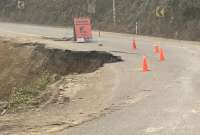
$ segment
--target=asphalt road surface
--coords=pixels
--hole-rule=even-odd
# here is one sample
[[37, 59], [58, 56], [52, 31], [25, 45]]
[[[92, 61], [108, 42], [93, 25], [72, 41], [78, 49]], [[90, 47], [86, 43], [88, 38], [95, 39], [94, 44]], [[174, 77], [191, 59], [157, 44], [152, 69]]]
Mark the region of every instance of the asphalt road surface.
[[[78, 126], [67, 129], [55, 134], [56, 135], [199, 135], [200, 133], [200, 78], [200, 43], [196, 42], [182, 41], [160, 38], [130, 35], [126, 34], [107, 33], [103, 32], [101, 38], [97, 37], [98, 33], [94, 31], [94, 42], [83, 44], [79, 44], [71, 42], [67, 42], [55, 43], [57, 48], [62, 48], [76, 50], [102, 50], [107, 51], [116, 55], [121, 56], [124, 62], [117, 63], [112, 65], [115, 74], [115, 78], [113, 78], [114, 84], [112, 88], [113, 92], [111, 98], [109, 111], [99, 118], [89, 121]], [[27, 36], [32, 37], [69, 37], [73, 34], [71, 29], [37, 26], [18, 24], [0, 23], [0, 36], [17, 37]], [[166, 56], [166, 60], [162, 62], [159, 61], [159, 56], [153, 53], [153, 47], [155, 44], [159, 45], [164, 49]], [[145, 73], [141, 72], [141, 64], [143, 55], [147, 56], [147, 57], [151, 71]], [[138, 49], [134, 51], [131, 47], [131, 41], [133, 37], [136, 39]], [[103, 44], [103, 47], [98, 46], [99, 42]]]

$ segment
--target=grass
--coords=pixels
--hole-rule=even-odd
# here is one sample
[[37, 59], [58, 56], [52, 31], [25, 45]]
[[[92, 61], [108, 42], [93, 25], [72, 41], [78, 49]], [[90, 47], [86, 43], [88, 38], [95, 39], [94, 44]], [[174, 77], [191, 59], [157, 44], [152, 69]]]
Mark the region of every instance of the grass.
[[28, 86], [21, 88], [15, 88], [13, 94], [10, 96], [9, 107], [8, 109], [10, 110], [17, 111], [15, 110], [21, 107], [26, 107], [30, 105], [31, 105], [32, 100], [38, 96], [39, 96], [41, 92], [45, 90], [48, 84], [53, 83], [51, 78], [51, 74], [48, 72], [44, 72], [40, 77], [29, 86]]

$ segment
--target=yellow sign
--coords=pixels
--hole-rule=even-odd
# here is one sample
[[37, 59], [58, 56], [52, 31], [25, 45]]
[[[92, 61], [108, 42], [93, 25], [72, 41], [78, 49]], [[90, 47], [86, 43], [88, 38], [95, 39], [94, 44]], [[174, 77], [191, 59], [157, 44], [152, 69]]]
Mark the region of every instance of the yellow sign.
[[159, 17], [165, 17], [165, 12], [166, 14], [165, 8], [161, 7], [157, 7], [156, 10], [156, 16]]
[[23, 0], [18, 0], [17, 7], [19, 9], [24, 9], [25, 7], [25, 1]]

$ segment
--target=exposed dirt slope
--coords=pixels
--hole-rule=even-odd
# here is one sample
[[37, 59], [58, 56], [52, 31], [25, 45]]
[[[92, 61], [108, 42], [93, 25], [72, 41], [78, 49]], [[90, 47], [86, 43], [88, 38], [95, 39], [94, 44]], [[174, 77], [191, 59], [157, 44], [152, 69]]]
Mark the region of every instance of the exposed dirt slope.
[[[1, 112], [5, 104], [1, 103], [1, 101], [5, 100], [9, 102], [8, 106], [17, 107], [20, 105], [33, 104], [37, 104], [37, 105], [41, 102], [46, 102], [50, 96], [42, 95], [45, 97], [41, 97], [33, 102], [31, 101], [41, 94], [48, 84], [53, 83], [59, 80], [63, 76], [76, 73], [77, 74], [86, 73], [90, 73], [95, 71], [106, 63], [110, 63], [114, 62], [121, 61], [121, 58], [117, 57], [105, 52], [98, 52], [94, 51], [88, 52], [82, 52], [66, 50], [52, 49], [45, 48], [45, 44], [33, 43], [26, 43], [22, 44], [18, 43], [14, 43], [10, 41], [0, 41], [0, 95], [0, 112]], [[48, 98], [41, 101], [40, 98]], [[51, 94], [52, 90], [47, 94]]]
[[102, 115], [105, 107], [106, 109], [113, 93], [113, 88], [116, 78], [111, 64], [106, 65], [107, 68], [102, 67], [105, 63], [109, 63], [121, 61], [121, 58], [106, 52], [88, 51], [75, 51], [46, 48], [44, 44], [34, 43], [16, 43], [14, 39], [11, 40], [7, 38], [7, 40], [0, 38], [0, 71], [0, 134], [14, 134], [19, 135], [36, 134], [40, 135], [48, 134], [60, 131], [70, 127], [75, 126], [96, 118]]

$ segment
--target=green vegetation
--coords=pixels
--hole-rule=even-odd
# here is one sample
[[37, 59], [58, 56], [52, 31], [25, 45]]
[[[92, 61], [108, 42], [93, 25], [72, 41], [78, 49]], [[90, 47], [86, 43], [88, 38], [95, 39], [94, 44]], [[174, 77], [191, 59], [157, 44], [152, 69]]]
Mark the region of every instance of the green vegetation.
[[10, 109], [14, 111], [20, 107], [25, 107], [31, 105], [32, 100], [38, 96], [39, 96], [40, 93], [45, 90], [48, 84], [52, 83], [51, 74], [48, 72], [44, 72], [39, 79], [38, 79], [29, 86], [28, 86], [21, 88], [17, 88], [13, 89], [13, 94], [10, 95], [9, 108]]

